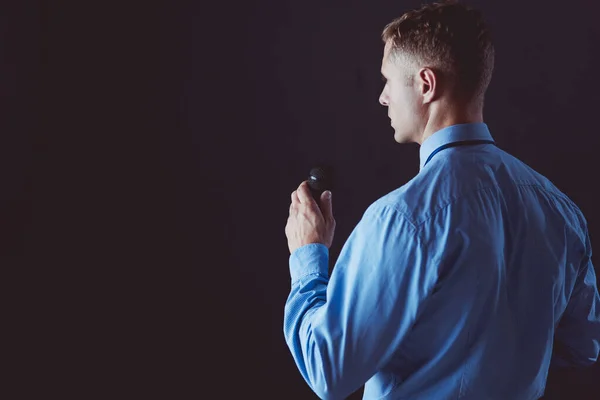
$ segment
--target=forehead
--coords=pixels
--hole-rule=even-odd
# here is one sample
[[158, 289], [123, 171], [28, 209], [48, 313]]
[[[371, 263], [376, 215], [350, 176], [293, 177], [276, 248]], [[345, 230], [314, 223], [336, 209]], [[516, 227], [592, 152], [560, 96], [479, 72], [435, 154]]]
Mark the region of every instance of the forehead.
[[388, 40], [385, 45], [383, 54], [382, 65], [388, 64], [389, 63], [392, 47], [391, 40]]
[[385, 46], [384, 51], [381, 67], [381, 73], [385, 75], [385, 74], [389, 75], [395, 73], [401, 69], [401, 63], [397, 62], [399, 61], [396, 53], [392, 51], [392, 47], [389, 41]]
[[382, 57], [381, 73], [385, 75], [400, 75], [407, 76], [416, 67], [413, 60], [406, 54], [393, 49], [389, 41], [385, 44], [383, 59]]

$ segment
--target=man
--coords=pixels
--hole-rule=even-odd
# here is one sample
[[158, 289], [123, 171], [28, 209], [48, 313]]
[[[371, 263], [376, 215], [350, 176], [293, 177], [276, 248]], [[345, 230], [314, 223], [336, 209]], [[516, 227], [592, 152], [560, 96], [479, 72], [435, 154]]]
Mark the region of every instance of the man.
[[504, 400], [537, 399], [543, 395], [549, 366], [589, 366], [597, 360], [600, 346], [600, 302], [586, 220], [575, 204], [548, 180], [496, 146], [482, 117], [483, 99], [493, 71], [494, 53], [489, 33], [478, 11], [452, 1], [423, 6], [390, 23], [382, 33], [385, 46], [381, 72], [387, 81], [379, 100], [387, 108], [397, 143], [420, 143], [420, 173], [406, 184], [377, 200], [368, 208], [343, 247], [332, 273], [328, 278], [328, 254], [335, 228], [330, 192], [323, 193], [319, 206], [311, 197], [305, 181], [293, 192], [286, 232], [290, 253], [291, 291], [285, 307], [284, 336], [300, 372], [313, 391], [323, 399], [343, 399], [364, 385], [364, 399], [500, 399]]

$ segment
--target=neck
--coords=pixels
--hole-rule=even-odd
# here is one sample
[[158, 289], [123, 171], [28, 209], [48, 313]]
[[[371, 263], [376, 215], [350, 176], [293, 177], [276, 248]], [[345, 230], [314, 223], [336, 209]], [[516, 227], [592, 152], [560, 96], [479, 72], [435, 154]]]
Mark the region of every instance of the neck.
[[420, 145], [429, 137], [438, 131], [446, 127], [459, 124], [474, 123], [478, 123], [483, 122], [483, 115], [481, 107], [474, 108], [472, 109], [456, 107], [457, 106], [451, 107], [448, 105], [432, 105], [426, 114], [426, 122], [422, 130], [422, 135], [415, 141]]

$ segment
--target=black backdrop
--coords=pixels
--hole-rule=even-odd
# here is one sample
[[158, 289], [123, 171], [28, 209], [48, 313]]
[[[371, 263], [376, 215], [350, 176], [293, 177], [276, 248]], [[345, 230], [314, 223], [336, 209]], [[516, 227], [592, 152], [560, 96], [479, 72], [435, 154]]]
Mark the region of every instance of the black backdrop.
[[[262, 1], [248, 2], [126, 2], [15, 2], [2, 8], [0, 27], [2, 121], [0, 154], [2, 186], [2, 265], [20, 274], [18, 289], [8, 304], [17, 323], [9, 325], [20, 340], [12, 370], [25, 379], [22, 391], [35, 388], [76, 398], [138, 398], [149, 395], [164, 398], [205, 398], [216, 392], [219, 398], [315, 399], [302, 380], [284, 343], [282, 331], [283, 307], [289, 290], [288, 253], [284, 232], [290, 195], [316, 162], [332, 163], [337, 173], [333, 201], [338, 230], [331, 251], [332, 265], [349, 233], [370, 203], [411, 179], [418, 171], [418, 146], [396, 144], [383, 107], [377, 102], [380, 91], [381, 30], [387, 22], [421, 3], [416, 1]], [[584, 0], [557, 3], [538, 1], [468, 2], [482, 9], [495, 37], [496, 64], [483, 115], [498, 145], [548, 177], [580, 206], [588, 220], [593, 246], [600, 234], [595, 185], [600, 168], [596, 123], [600, 34], [591, 2]], [[598, 368], [566, 372], [550, 376], [547, 398], [584, 398], [583, 388], [591, 389], [600, 375]]]

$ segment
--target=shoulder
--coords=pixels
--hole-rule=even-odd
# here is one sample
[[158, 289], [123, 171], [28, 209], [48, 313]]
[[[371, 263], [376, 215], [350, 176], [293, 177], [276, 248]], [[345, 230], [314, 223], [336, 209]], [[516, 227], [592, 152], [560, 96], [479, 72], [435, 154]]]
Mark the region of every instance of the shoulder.
[[421, 171], [413, 178], [405, 184], [377, 199], [366, 211], [370, 214], [387, 210], [394, 210], [397, 215], [405, 219], [416, 228], [441, 210], [471, 192], [480, 188], [476, 183], [476, 177], [472, 169], [456, 166], [449, 168], [427, 168]]
[[503, 162], [498, 164], [501, 166], [495, 168], [495, 173], [498, 177], [498, 180], [510, 181], [511, 184], [521, 189], [530, 188], [546, 193], [553, 201], [555, 205], [574, 214], [573, 216], [585, 224], [585, 219], [581, 210], [575, 202], [567, 194], [557, 187], [551, 179], [514, 156], [502, 150], [497, 150], [502, 157]]
[[529, 186], [544, 191], [580, 216], [580, 212], [576, 205], [547, 178], [520, 160], [501, 149], [495, 148], [494, 150], [470, 154], [466, 152], [458, 153], [448, 152], [446, 157], [440, 157], [418, 173], [415, 177], [403, 185], [381, 197], [372, 204], [367, 211], [370, 216], [380, 213], [384, 214], [392, 210], [415, 227], [430, 219], [442, 210], [458, 205], [464, 206], [477, 201], [480, 192], [485, 191], [496, 197], [516, 197], [509, 194]]

